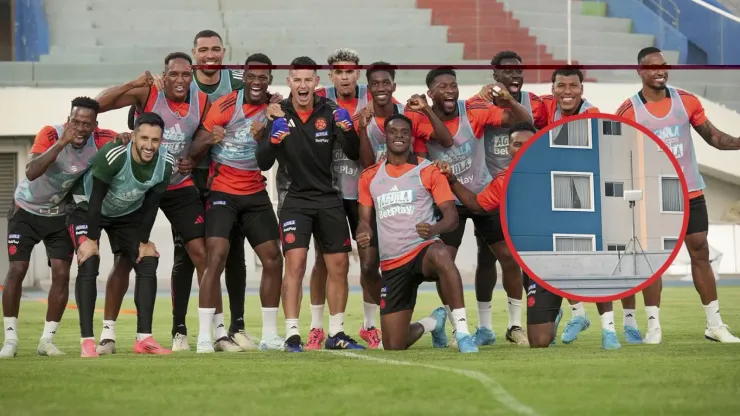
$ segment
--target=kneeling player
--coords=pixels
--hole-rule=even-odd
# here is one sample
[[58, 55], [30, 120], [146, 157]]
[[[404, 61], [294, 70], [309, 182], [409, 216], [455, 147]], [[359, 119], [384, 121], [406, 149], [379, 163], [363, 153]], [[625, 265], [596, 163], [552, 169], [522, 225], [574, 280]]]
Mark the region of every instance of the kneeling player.
[[[383, 347], [388, 350], [403, 350], [415, 343], [425, 332], [432, 332], [433, 337], [443, 335], [446, 313], [445, 308], [438, 308], [428, 317], [410, 325], [419, 286], [424, 281], [439, 281], [446, 299], [450, 304], [459, 350], [464, 353], [477, 352], [477, 347], [468, 329], [460, 274], [448, 250], [439, 238], [439, 234], [456, 228], [458, 220], [454, 197], [439, 170], [428, 161], [414, 155], [410, 149], [412, 142], [412, 121], [404, 115], [394, 113], [385, 122], [387, 159], [366, 169], [361, 176], [359, 184], [359, 213], [360, 221], [357, 232], [358, 246], [369, 247], [373, 234], [371, 222], [375, 206], [382, 277], [381, 301], [380, 308]], [[445, 215], [441, 221], [435, 222], [434, 203]]]
[[98, 244], [101, 227], [108, 235], [114, 255], [123, 257], [132, 262], [136, 275], [135, 302], [137, 309], [137, 337], [133, 352], [141, 354], [168, 354], [172, 351], [163, 348], [152, 338], [152, 321], [156, 297], [158, 254], [153, 243], [148, 240], [157, 215], [160, 197], [165, 191], [172, 175], [174, 158], [165, 151], [159, 149], [164, 129], [164, 123], [161, 117], [153, 113], [144, 113], [136, 121], [132, 142], [126, 145], [116, 141], [104, 145], [95, 156], [90, 171], [86, 174], [80, 187], [82, 192], [75, 193], [76, 208], [68, 216], [68, 225], [77, 251], [78, 271], [75, 290], [81, 330], [81, 357], [98, 357], [94, 340], [93, 319], [97, 294], [96, 279], [98, 275], [100, 262]]

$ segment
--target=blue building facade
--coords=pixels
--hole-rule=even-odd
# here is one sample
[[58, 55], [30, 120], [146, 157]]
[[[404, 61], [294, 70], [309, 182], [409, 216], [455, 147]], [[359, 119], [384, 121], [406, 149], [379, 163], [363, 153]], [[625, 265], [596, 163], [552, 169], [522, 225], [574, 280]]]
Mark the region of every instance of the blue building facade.
[[[587, 124], [591, 134], [586, 147], [561, 142], [558, 146], [558, 138], [567, 140], [568, 133], [560, 134], [550, 132], [533, 142], [526, 151], [526, 155], [516, 165], [509, 183], [506, 200], [506, 208], [509, 232], [514, 245], [518, 251], [554, 251], [556, 235], [566, 236], [592, 237], [595, 250], [602, 251], [602, 232], [599, 148], [599, 122], [595, 119], [581, 121]], [[555, 206], [554, 197], [554, 174], [562, 179], [571, 175], [575, 177], [590, 177], [591, 193], [588, 197], [590, 204], [583, 198], [581, 209], [562, 209]]]

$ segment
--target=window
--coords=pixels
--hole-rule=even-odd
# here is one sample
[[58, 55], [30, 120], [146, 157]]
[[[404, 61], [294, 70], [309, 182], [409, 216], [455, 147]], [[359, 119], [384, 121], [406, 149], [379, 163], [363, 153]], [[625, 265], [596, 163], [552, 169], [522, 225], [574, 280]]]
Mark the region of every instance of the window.
[[683, 213], [683, 193], [680, 181], [678, 177], [663, 176], [659, 177], [660, 183], [661, 213]]
[[593, 174], [581, 172], [551, 172], [551, 187], [552, 211], [594, 211], [593, 201], [594, 199], [594, 193]]
[[662, 241], [663, 250], [671, 251], [675, 248], [678, 243], [678, 239], [677, 238], [669, 237], [664, 237], [663, 236]]
[[605, 135], [614, 135], [621, 136], [621, 123], [619, 122], [609, 120], [605, 120], [602, 124], [602, 133]]
[[584, 235], [562, 234], [553, 234], [553, 241], [554, 251], [595, 251], [595, 235]]
[[624, 186], [623, 182], [605, 182], [604, 188], [605, 196], [608, 197], [615, 197], [622, 198], [624, 195]]
[[622, 252], [626, 250], [626, 245], [622, 244], [611, 244], [607, 245], [607, 251], [617, 251]]
[[550, 143], [551, 147], [562, 147], [571, 148], [592, 149], [592, 144], [591, 142], [592, 138], [591, 136], [590, 119], [582, 119], [569, 122], [553, 129], [550, 133]]

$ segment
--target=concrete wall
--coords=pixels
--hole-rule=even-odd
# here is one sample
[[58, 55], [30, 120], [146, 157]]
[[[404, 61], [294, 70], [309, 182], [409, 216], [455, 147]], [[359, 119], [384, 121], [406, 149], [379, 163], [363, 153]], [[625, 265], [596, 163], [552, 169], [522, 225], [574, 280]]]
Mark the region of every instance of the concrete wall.
[[534, 251], [519, 253], [523, 261], [536, 275], [544, 280], [552, 277], [563, 278], [578, 278], [590, 276], [608, 279], [613, 276], [651, 276], [665, 264], [671, 253], [664, 251], [646, 251], [644, 257], [641, 253], [636, 256], [629, 254], [603, 251], [587, 252], [569, 252]]

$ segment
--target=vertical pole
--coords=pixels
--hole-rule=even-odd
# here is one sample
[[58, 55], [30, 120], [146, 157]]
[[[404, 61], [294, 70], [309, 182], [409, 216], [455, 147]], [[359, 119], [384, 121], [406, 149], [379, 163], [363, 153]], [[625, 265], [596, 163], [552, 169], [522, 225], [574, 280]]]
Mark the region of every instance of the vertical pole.
[[567, 24], [567, 63], [569, 66], [572, 62], [572, 0], [567, 0], [567, 14], [566, 18]]

